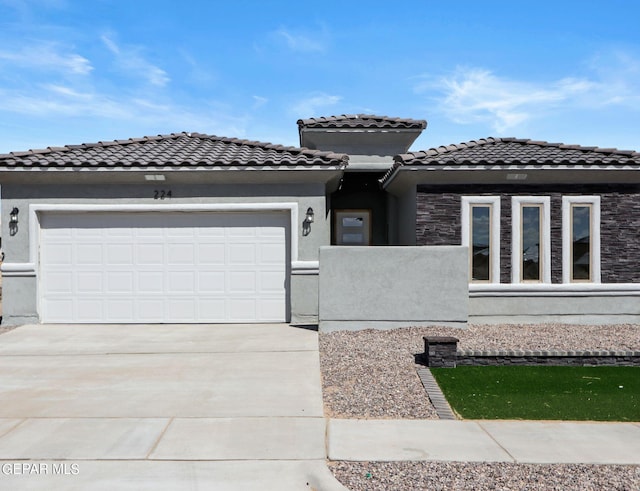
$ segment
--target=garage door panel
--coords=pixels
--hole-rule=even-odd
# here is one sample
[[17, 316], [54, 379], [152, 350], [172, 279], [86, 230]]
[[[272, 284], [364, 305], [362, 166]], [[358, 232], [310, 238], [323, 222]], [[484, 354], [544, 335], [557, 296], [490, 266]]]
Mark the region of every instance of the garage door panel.
[[73, 242], [65, 242], [57, 243], [51, 243], [43, 252], [41, 259], [51, 266], [70, 266], [73, 261]]
[[99, 293], [103, 292], [103, 273], [100, 271], [81, 271], [76, 274], [76, 285], [77, 291], [91, 293]]
[[166, 317], [165, 312], [165, 302], [161, 299], [155, 298], [139, 297], [136, 303], [136, 309], [135, 316], [137, 322], [145, 323], [148, 322], [164, 322]]
[[266, 226], [268, 227], [263, 227], [258, 230], [258, 235], [265, 238], [270, 237], [275, 239], [279, 239], [284, 238], [284, 229], [278, 227], [274, 227]]
[[167, 277], [167, 285], [168, 293], [189, 293], [194, 294], [196, 291], [196, 272], [192, 271], [169, 271]]
[[217, 296], [215, 297], [202, 297], [198, 299], [198, 305], [199, 315], [208, 322], [225, 322], [228, 320], [225, 314], [227, 310], [225, 305], [226, 303], [226, 299], [222, 297]]
[[256, 247], [255, 243], [248, 243], [244, 242], [240, 243], [235, 243], [231, 242], [229, 246], [228, 255], [229, 259], [228, 261], [229, 265], [251, 265], [256, 263]]
[[134, 274], [131, 270], [126, 272], [107, 272], [107, 291], [119, 294], [132, 294], [134, 291]]
[[215, 265], [224, 265], [226, 262], [225, 243], [206, 243], [198, 245], [198, 258], [200, 266]]
[[105, 246], [106, 250], [108, 264], [117, 265], [134, 265], [134, 248], [132, 244], [111, 244], [107, 243]]
[[206, 224], [209, 225], [203, 228], [199, 229], [199, 237], [204, 238], [209, 238], [213, 240], [223, 241], [226, 234], [224, 229], [222, 225], [215, 226], [211, 224]]
[[69, 314], [73, 312], [74, 307], [74, 303], [73, 299], [68, 297], [60, 298], [54, 298], [49, 298], [44, 307], [44, 311], [43, 313], [50, 322], [66, 322], [69, 318]]
[[195, 298], [170, 298], [167, 303], [168, 311], [168, 322], [190, 322], [195, 318], [197, 318], [197, 303]]
[[256, 301], [254, 298], [229, 298], [227, 301], [227, 305], [229, 312], [229, 317], [232, 322], [248, 322], [253, 319], [257, 318]]
[[225, 294], [225, 273], [220, 271], [200, 271], [198, 274], [198, 290], [203, 293], [214, 293]]
[[94, 244], [94, 243], [88, 244], [76, 244], [75, 255], [77, 265], [100, 265], [104, 263], [103, 254], [103, 248], [101, 243]]
[[130, 318], [135, 320], [135, 308], [133, 299], [129, 298], [106, 298], [106, 318], [108, 322], [131, 322]]
[[181, 243], [177, 244], [168, 244], [167, 262], [170, 265], [175, 265], [194, 264], [196, 256], [195, 251], [195, 247], [193, 243]]
[[281, 322], [286, 320], [286, 277], [288, 254], [286, 243], [289, 218], [286, 213], [224, 213], [89, 213], [84, 215], [60, 214], [52, 218], [46, 215], [41, 218], [40, 307], [43, 322], [109, 322], [128, 323], [163, 322]]
[[167, 237], [172, 238], [183, 238], [183, 239], [187, 238], [192, 239], [196, 236], [197, 230], [192, 227], [181, 226], [179, 227], [174, 227], [167, 229]]
[[228, 236], [234, 238], [255, 238], [256, 234], [255, 226], [232, 226], [234, 227], [229, 227], [228, 232]]
[[142, 265], [157, 265], [161, 266], [165, 264], [164, 248], [164, 243], [146, 244], [136, 244], [136, 263]]
[[285, 309], [283, 304], [279, 299], [275, 298], [276, 299], [261, 299], [259, 306], [260, 310], [259, 314], [262, 318], [272, 320], [280, 319], [285, 313]]
[[276, 265], [280, 265], [282, 260], [281, 258], [285, 255], [285, 248], [283, 244], [279, 243], [260, 244], [259, 251], [259, 262], [262, 264]]
[[130, 228], [116, 227], [112, 227], [114, 228], [109, 228], [103, 229], [103, 236], [107, 239], [115, 238], [117, 239], [128, 238], [132, 238], [134, 235], [134, 231]]
[[272, 272], [266, 271], [268, 272], [260, 272], [260, 284], [259, 293], [276, 293], [280, 291], [284, 288], [285, 279], [285, 275], [281, 272], [277, 271]]
[[141, 271], [137, 273], [137, 278], [138, 282], [137, 291], [142, 294], [162, 293], [164, 290], [164, 276], [162, 272], [158, 271], [153, 272], [151, 271]]
[[99, 322], [105, 318], [104, 313], [104, 303], [102, 300], [94, 299], [80, 299], [75, 305], [77, 317], [79, 322], [87, 322], [85, 323]]

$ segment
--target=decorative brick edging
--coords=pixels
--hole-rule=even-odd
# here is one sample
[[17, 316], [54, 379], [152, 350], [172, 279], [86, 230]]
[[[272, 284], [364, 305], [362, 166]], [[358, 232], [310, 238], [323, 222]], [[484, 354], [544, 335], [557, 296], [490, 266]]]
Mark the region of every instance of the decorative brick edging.
[[445, 420], [455, 420], [456, 418], [449, 404], [441, 390], [432, 374], [428, 368], [418, 368], [417, 371], [418, 375], [439, 418]]
[[640, 366], [640, 351], [562, 351], [544, 350], [536, 351], [514, 350], [493, 350], [487, 351], [457, 350], [458, 339], [451, 337], [424, 336], [425, 352], [422, 357], [428, 367], [441, 367], [497, 365], [522, 365], [573, 366]]
[[563, 366], [640, 366], [640, 351], [516, 351], [502, 350], [487, 351], [457, 350], [456, 355], [456, 366], [497, 365], [501, 366], [532, 365]]

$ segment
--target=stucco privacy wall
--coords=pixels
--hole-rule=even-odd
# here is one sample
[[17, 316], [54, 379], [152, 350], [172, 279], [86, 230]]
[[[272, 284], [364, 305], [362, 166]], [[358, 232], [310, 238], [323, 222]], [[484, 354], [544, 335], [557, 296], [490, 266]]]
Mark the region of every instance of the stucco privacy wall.
[[467, 265], [468, 249], [462, 246], [420, 247], [325, 247], [320, 248], [319, 299], [319, 331], [346, 330], [377, 329], [426, 325], [448, 325], [466, 327], [468, 312], [468, 270]]
[[551, 273], [552, 283], [562, 283], [562, 196], [582, 196], [587, 195], [600, 196], [601, 224], [601, 283], [640, 283], [640, 242], [638, 238], [640, 207], [640, 188], [636, 185], [587, 185], [555, 186], [550, 184], [543, 186], [500, 186], [496, 185], [452, 186], [418, 186], [416, 222], [415, 228], [417, 245], [456, 245], [461, 243], [461, 196], [501, 196], [500, 283], [510, 283], [511, 276], [511, 197], [516, 196], [549, 196], [551, 201]]
[[[31, 247], [29, 207], [45, 205], [105, 205], [116, 206], [147, 205], [161, 209], [166, 206], [193, 205], [216, 205], [251, 204], [288, 203], [297, 204], [296, 228], [290, 232], [296, 234], [297, 258], [292, 258], [290, 290], [291, 322], [308, 321], [310, 313], [317, 312], [317, 272], [318, 248], [330, 241], [330, 223], [326, 214], [325, 189], [324, 184], [227, 184], [223, 185], [171, 184], [172, 198], [163, 200], [154, 199], [154, 191], [159, 185], [118, 184], [90, 185], [22, 185], [4, 184], [2, 191], [2, 206], [4, 210], [19, 207], [19, 231], [12, 237], [9, 232], [7, 220], [3, 220], [2, 227], [3, 245], [6, 266], [29, 263], [32, 255]], [[3, 324], [15, 324], [39, 321], [37, 309], [37, 267], [35, 272], [16, 275], [6, 272], [3, 277]], [[303, 222], [306, 210], [310, 207], [315, 210], [315, 219], [307, 235], [303, 233]]]

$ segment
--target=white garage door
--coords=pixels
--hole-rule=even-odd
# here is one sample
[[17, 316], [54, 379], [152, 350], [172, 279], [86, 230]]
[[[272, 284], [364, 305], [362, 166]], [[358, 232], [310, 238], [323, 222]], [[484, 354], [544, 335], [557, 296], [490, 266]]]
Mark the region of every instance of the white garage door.
[[167, 323], [282, 322], [286, 320], [288, 215], [284, 213], [164, 213], [118, 213], [46, 214], [41, 218], [40, 277], [39, 289], [41, 318], [43, 322], [96, 323]]

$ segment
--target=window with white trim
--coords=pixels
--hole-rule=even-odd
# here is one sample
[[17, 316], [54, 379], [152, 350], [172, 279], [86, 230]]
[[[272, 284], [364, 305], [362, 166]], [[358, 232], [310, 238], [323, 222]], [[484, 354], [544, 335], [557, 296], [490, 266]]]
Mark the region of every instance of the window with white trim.
[[477, 283], [500, 283], [500, 197], [481, 196], [473, 197], [462, 197], [462, 223], [461, 244], [469, 248], [469, 274], [470, 282]]
[[550, 212], [550, 198], [537, 196], [519, 196], [512, 198], [512, 283], [526, 283], [530, 282], [551, 283]]
[[582, 282], [600, 283], [600, 196], [563, 196], [562, 203], [563, 221], [562, 225], [563, 263], [563, 283]]

